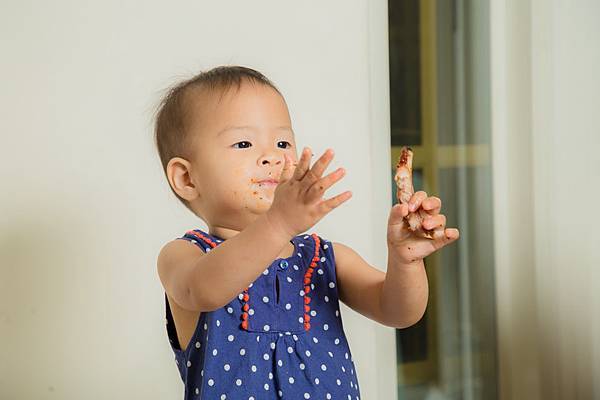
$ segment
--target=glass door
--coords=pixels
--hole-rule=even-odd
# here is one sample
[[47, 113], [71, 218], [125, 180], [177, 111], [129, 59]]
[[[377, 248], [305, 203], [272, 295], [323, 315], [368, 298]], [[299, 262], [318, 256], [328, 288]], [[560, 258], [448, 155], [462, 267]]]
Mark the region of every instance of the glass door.
[[428, 307], [424, 317], [412, 327], [396, 331], [399, 399], [497, 399], [497, 361], [496, 344], [490, 143], [490, 135], [489, 4], [486, 0], [408, 0], [398, 1], [388, 0], [389, 22], [390, 98], [392, 164], [390, 170], [390, 183], [392, 187], [392, 204], [396, 203], [394, 175], [400, 148], [408, 144], [414, 151], [413, 179], [415, 191], [423, 190], [440, 198], [448, 227], [458, 227], [462, 233], [459, 240], [425, 259], [430, 290]]

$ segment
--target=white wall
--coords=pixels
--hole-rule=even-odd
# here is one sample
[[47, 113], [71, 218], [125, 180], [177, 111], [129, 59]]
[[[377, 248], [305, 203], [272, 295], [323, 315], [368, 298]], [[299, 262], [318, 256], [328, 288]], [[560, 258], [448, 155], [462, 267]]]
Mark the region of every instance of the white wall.
[[600, 385], [596, 379], [600, 374], [600, 256], [598, 250], [600, 239], [598, 203], [600, 196], [600, 157], [597, 152], [600, 145], [600, 81], [597, 74], [600, 69], [600, 24], [600, 3], [594, 0], [581, 0], [569, 2], [538, 0], [499, 0], [492, 3], [493, 147], [499, 342], [501, 399], [600, 399]]
[[[286, 95], [300, 147], [308, 144], [319, 155], [329, 146], [337, 151], [331, 170], [344, 165], [348, 176], [330, 190], [331, 196], [352, 189], [353, 199], [320, 222], [312, 231], [352, 246], [368, 261], [385, 269], [385, 227], [389, 205], [389, 116], [387, 76], [387, 1], [243, 2], [225, 5], [215, 2], [17, 2], [4, 2], [0, 8], [1, 92], [0, 178], [3, 184], [0, 212], [0, 397], [20, 399], [180, 398], [183, 389], [165, 333], [163, 292], [156, 273], [155, 260], [161, 245], [189, 229], [205, 226], [178, 203], [169, 190], [152, 143], [152, 112], [162, 90], [178, 79], [219, 64], [243, 64], [258, 69], [272, 79]], [[364, 399], [393, 398], [396, 388], [394, 330], [380, 326], [344, 307], [342, 311]]]

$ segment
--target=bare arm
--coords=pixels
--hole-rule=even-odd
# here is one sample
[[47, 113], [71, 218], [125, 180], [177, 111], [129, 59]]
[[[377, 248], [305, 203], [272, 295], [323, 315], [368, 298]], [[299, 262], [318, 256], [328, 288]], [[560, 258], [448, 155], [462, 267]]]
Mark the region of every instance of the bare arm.
[[340, 243], [333, 242], [336, 264], [336, 271], [340, 299], [355, 311], [383, 325], [396, 328], [405, 328], [417, 323], [424, 313], [427, 304], [428, 290], [427, 280], [422, 259], [412, 265], [404, 265], [395, 261], [393, 255], [389, 255], [387, 273], [379, 270], [365, 261], [362, 257], [351, 248]]
[[163, 247], [158, 258], [158, 273], [167, 293], [183, 308], [194, 311], [211, 311], [223, 306], [249, 286], [281, 252], [291, 238], [266, 212], [237, 235], [223, 242], [207, 253], [186, 241], [174, 240]]
[[390, 325], [399, 328], [405, 328], [411, 326], [419, 321], [424, 314], [427, 306], [428, 298], [428, 281], [423, 260], [419, 259], [412, 264], [403, 264], [395, 259], [394, 255], [388, 254], [388, 266], [384, 283], [383, 283], [381, 295], [381, 302], [382, 312], [388, 321], [391, 321]]

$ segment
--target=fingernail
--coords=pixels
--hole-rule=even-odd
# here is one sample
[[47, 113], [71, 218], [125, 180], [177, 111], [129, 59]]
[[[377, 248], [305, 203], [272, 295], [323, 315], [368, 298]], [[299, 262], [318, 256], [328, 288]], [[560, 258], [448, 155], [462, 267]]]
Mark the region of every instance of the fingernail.
[[410, 203], [409, 205], [409, 209], [410, 211], [414, 211], [415, 209], [415, 205], [414, 203]]

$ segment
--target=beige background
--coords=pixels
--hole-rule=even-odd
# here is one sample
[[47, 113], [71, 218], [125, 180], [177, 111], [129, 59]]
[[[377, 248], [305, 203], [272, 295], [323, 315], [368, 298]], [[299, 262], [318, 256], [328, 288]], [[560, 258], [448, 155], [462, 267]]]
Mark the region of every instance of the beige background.
[[597, 115], [600, 105], [600, 47], [598, 43], [600, 36], [600, 3], [594, 0], [561, 1], [555, 0], [492, 0], [492, 102], [494, 169], [496, 261], [501, 399], [600, 399], [600, 291], [599, 214], [600, 184], [600, 122]]
[[[166, 335], [163, 294], [154, 263], [161, 245], [191, 229], [205, 225], [176, 201], [165, 181], [151, 138], [152, 112], [162, 90], [178, 79], [220, 64], [241, 64], [258, 69], [274, 81], [286, 96], [299, 146], [310, 145], [317, 155], [332, 146], [337, 154], [328, 171], [344, 165], [348, 175], [328, 192], [333, 195], [352, 189], [354, 196], [350, 202], [331, 213], [312, 230], [327, 238], [347, 244], [375, 265], [385, 268], [385, 230], [390, 192], [388, 185], [389, 152], [386, 2], [242, 2], [226, 5], [215, 2], [11, 2], [0, 5], [2, 143], [0, 149], [2, 191], [0, 221], [1, 270], [0, 299], [0, 399], [108, 399], [182, 399], [182, 385]], [[394, 332], [342, 307], [342, 311], [364, 398], [390, 398], [395, 388]]]

